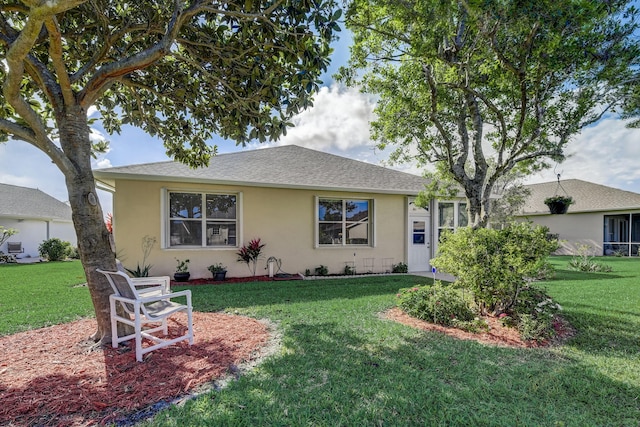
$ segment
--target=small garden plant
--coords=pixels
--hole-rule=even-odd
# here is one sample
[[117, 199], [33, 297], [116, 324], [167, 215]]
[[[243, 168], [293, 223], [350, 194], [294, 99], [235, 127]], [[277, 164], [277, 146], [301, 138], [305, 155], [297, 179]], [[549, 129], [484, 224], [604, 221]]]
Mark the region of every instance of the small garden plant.
[[256, 275], [256, 271], [257, 263], [261, 256], [262, 249], [266, 244], [262, 244], [260, 238], [250, 240], [249, 245], [243, 245], [237, 253], [238, 257], [238, 262], [243, 262], [247, 264], [247, 266], [254, 277]]
[[185, 273], [189, 271], [189, 267], [188, 266], [190, 262], [190, 259], [181, 260], [177, 258], [176, 259], [177, 264], [176, 266], [176, 270], [174, 270], [178, 273]]
[[408, 267], [406, 263], [400, 262], [400, 263], [392, 265], [392, 273], [407, 273], [408, 271]]
[[591, 249], [590, 245], [580, 245], [578, 248], [578, 254], [572, 257], [568, 263], [568, 267], [570, 270], [587, 272], [611, 272], [612, 268], [609, 266], [595, 261], [594, 257], [590, 255]]
[[322, 264], [314, 269], [315, 275], [320, 276], [324, 276], [328, 275], [328, 268]]
[[[156, 238], [145, 234], [141, 241], [141, 247], [143, 254], [142, 265], [138, 263], [136, 268], [134, 269], [125, 268], [126, 271], [134, 277], [148, 277], [150, 274], [150, 270], [153, 265], [147, 264], [147, 260], [152, 250], [156, 243]], [[112, 220], [112, 216], [110, 219], [108, 216], [108, 220]], [[111, 222], [107, 222], [107, 224], [111, 224]], [[111, 226], [107, 225], [108, 229]]]
[[226, 267], [221, 263], [216, 263], [207, 267], [210, 272], [214, 274], [218, 272], [221, 272], [226, 271]]

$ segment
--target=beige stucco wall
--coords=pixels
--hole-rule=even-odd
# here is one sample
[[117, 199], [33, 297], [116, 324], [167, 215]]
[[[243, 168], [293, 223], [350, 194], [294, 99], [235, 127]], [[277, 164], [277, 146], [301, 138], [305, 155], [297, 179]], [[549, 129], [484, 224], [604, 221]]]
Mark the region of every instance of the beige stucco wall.
[[610, 212], [572, 213], [561, 215], [534, 215], [525, 218], [537, 224], [549, 227], [551, 233], [558, 233], [561, 244], [561, 248], [556, 253], [560, 255], [573, 255], [578, 254], [581, 246], [586, 245], [590, 248], [588, 254], [595, 256], [603, 256], [604, 226], [604, 215], [615, 215], [623, 213], [636, 213], [639, 211], [628, 211], [620, 212], [612, 211]]
[[[228, 268], [227, 277], [241, 277], [251, 275], [245, 264], [237, 262], [236, 248], [163, 249], [161, 243], [162, 230], [164, 226], [161, 222], [161, 195], [163, 190], [241, 193], [241, 205], [239, 238], [243, 244], [254, 238], [260, 238], [266, 245], [263, 250], [264, 258], [258, 262], [257, 275], [268, 274], [265, 269], [267, 257], [273, 256], [282, 260], [282, 271], [289, 273], [297, 273], [323, 265], [327, 266], [330, 274], [342, 272], [346, 262], [355, 261], [357, 270], [364, 271], [364, 258], [375, 258], [375, 270], [382, 270], [382, 258], [393, 258], [395, 263], [406, 262], [406, 197], [402, 195], [390, 195], [249, 187], [121, 180], [115, 183], [114, 206], [114, 232], [118, 256], [126, 267], [133, 268], [142, 261], [141, 241], [145, 235], [156, 237], [158, 241], [146, 262], [152, 265], [151, 275], [172, 275], [176, 265], [175, 258], [190, 259], [191, 278], [212, 277], [206, 266], [221, 262]], [[323, 197], [373, 199], [374, 233], [375, 247], [315, 247], [315, 196]]]

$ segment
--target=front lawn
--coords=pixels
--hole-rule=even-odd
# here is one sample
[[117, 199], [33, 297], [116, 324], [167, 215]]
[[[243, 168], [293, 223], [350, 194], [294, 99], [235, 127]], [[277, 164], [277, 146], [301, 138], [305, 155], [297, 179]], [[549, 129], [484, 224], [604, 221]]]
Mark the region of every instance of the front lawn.
[[[612, 266], [613, 273], [578, 273], [565, 270], [568, 258], [557, 257], [552, 260], [559, 270], [556, 278], [544, 284], [552, 295], [564, 308], [564, 314], [578, 330], [578, 334], [562, 347], [543, 349], [518, 349], [491, 347], [413, 328], [379, 318], [379, 313], [393, 306], [397, 289], [431, 281], [413, 276], [395, 276], [313, 281], [267, 282], [191, 287], [196, 311], [224, 311], [273, 320], [281, 335], [282, 350], [222, 390], [213, 391], [157, 415], [150, 425], [252, 425], [331, 426], [371, 425], [590, 426], [637, 426], [640, 415], [640, 259], [606, 258], [599, 260]], [[50, 318], [40, 320], [45, 324], [69, 320], [92, 311], [87, 289], [73, 286], [82, 269], [72, 263], [55, 263], [71, 269], [65, 284], [57, 284], [55, 295], [65, 295], [76, 310], [62, 320], [54, 316], [63, 302], [49, 302], [44, 290], [50, 281], [24, 287], [14, 278], [13, 286], [6, 283], [5, 272], [32, 268], [44, 275], [40, 265], [8, 267], [0, 265], [0, 291], [4, 308], [6, 289], [10, 289], [14, 311], [32, 306], [49, 313]], [[0, 309], [0, 333], [12, 333], [36, 322], [20, 320], [18, 328]]]
[[0, 336], [18, 332], [72, 321], [82, 317], [94, 316], [94, 312], [87, 286], [77, 286], [86, 282], [84, 272], [80, 260], [65, 262], [52, 262], [28, 264], [0, 264]]

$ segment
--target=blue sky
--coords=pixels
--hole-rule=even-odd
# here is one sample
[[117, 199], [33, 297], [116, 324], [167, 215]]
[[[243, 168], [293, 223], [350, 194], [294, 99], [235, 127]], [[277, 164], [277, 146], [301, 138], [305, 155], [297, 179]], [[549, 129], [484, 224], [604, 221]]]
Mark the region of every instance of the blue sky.
[[[373, 98], [355, 90], [337, 86], [330, 76], [342, 65], [348, 61], [350, 36], [343, 31], [341, 38], [335, 45], [330, 69], [323, 77], [324, 85], [316, 96], [313, 108], [303, 112], [293, 120], [296, 126], [288, 131], [287, 136], [275, 143], [265, 145], [295, 144], [371, 163], [385, 165], [390, 151], [378, 151], [370, 140], [368, 122], [373, 119]], [[640, 130], [627, 129], [622, 121], [612, 117], [608, 117], [576, 136], [567, 149], [568, 159], [560, 165], [529, 177], [527, 183], [556, 181], [556, 173], [561, 173], [561, 179], [579, 179], [640, 193], [640, 168], [637, 163], [640, 158]], [[64, 179], [62, 174], [44, 153], [22, 141], [11, 141], [0, 145], [0, 183], [12, 184], [39, 189], [62, 201], [68, 200]], [[150, 137], [136, 128], [124, 127], [121, 135], [110, 136], [97, 126], [97, 131], [111, 143], [109, 152], [94, 161], [95, 167], [103, 167], [163, 161], [169, 160], [160, 140]], [[217, 144], [219, 153], [243, 150], [232, 142], [215, 139], [211, 142]], [[112, 211], [111, 197], [108, 193], [98, 192], [105, 214]], [[389, 166], [397, 169], [418, 174], [422, 172], [413, 165], [405, 164]], [[259, 146], [255, 144], [244, 149], [253, 149]]]

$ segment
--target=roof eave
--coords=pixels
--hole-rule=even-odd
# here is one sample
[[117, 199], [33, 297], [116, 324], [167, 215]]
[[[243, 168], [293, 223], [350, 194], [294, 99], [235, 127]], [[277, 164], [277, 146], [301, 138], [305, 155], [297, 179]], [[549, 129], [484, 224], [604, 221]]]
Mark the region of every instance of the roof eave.
[[383, 189], [352, 187], [318, 186], [295, 184], [244, 181], [228, 180], [215, 180], [203, 178], [196, 178], [169, 176], [147, 175], [120, 173], [115, 174], [104, 171], [94, 171], [94, 177], [107, 187], [115, 188], [115, 180], [122, 180], [151, 181], [169, 181], [179, 183], [221, 185], [269, 188], [292, 189], [349, 192], [404, 195], [417, 196], [419, 191], [408, 189]]

